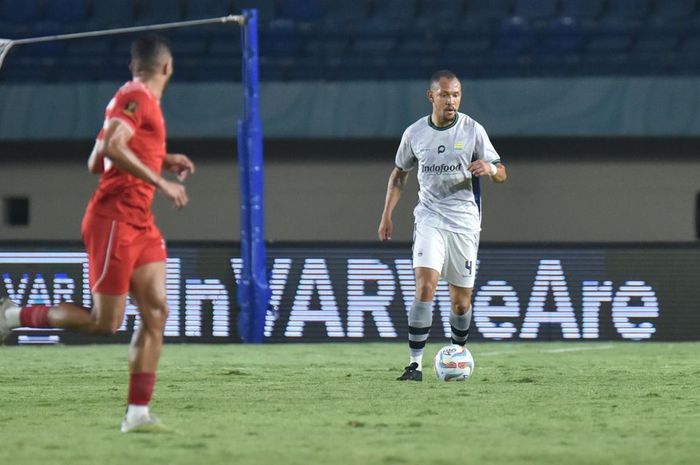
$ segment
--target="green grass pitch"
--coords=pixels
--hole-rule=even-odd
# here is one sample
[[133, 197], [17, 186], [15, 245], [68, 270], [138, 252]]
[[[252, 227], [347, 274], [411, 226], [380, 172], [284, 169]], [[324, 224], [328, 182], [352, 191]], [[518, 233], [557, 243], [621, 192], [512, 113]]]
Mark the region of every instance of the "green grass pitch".
[[[126, 346], [42, 347], [0, 347], [0, 464], [193, 464], [445, 464], [698, 464], [700, 460], [700, 343], [475, 343], [470, 346], [477, 364], [473, 378], [464, 383], [440, 383], [426, 367], [423, 383], [402, 383], [395, 381], [407, 359], [406, 344], [344, 344], [230, 345], [166, 345], [152, 408], [175, 432], [161, 435], [125, 435], [118, 432], [126, 390]], [[431, 344], [425, 353], [428, 363], [440, 345]]]

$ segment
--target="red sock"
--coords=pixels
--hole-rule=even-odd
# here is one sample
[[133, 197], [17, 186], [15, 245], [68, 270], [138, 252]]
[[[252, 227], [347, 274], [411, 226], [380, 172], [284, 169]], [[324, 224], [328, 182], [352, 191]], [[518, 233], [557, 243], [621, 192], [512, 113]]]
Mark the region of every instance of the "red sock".
[[128, 399], [128, 405], [138, 405], [147, 406], [150, 402], [154, 388], [156, 377], [156, 373], [131, 373], [130, 377]]
[[40, 305], [23, 307], [20, 312], [20, 322], [22, 327], [41, 328], [50, 328], [51, 326], [49, 322], [48, 313], [51, 307]]

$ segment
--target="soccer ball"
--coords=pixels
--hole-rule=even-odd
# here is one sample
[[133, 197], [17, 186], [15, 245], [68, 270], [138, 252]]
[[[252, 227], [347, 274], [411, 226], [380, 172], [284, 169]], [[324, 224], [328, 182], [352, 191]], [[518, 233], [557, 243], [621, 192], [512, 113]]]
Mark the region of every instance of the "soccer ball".
[[438, 379], [444, 381], [465, 381], [470, 377], [474, 370], [475, 366], [473, 356], [466, 347], [458, 345], [448, 345], [439, 350], [434, 359], [434, 370]]

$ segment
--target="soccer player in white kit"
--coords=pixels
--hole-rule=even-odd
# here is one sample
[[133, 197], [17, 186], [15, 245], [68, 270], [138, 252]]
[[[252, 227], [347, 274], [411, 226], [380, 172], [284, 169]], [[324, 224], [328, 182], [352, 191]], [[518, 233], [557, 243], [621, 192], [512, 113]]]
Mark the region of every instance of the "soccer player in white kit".
[[482, 126], [467, 115], [458, 112], [462, 94], [460, 81], [452, 71], [442, 70], [433, 74], [427, 96], [432, 105], [432, 114], [421, 118], [406, 129], [396, 155], [395, 166], [390, 176], [378, 234], [381, 241], [390, 241], [393, 229], [392, 213], [401, 196], [410, 171], [416, 168], [419, 185], [419, 201], [414, 211], [415, 222], [413, 252], [413, 263], [416, 285], [415, 297], [408, 315], [410, 360], [399, 380], [422, 381], [422, 357], [432, 322], [434, 295], [440, 275], [448, 281], [452, 309], [450, 317], [452, 343], [462, 345], [466, 342], [472, 314], [471, 301], [475, 277], [481, 218], [479, 178], [488, 176], [493, 182], [504, 183], [507, 177], [505, 168]]

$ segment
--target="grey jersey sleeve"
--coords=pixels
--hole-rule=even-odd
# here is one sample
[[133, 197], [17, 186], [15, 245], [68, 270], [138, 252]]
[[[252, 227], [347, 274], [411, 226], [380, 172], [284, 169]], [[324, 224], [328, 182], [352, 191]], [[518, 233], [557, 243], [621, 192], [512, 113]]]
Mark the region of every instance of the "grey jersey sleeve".
[[476, 154], [475, 159], [483, 160], [487, 162], [496, 164], [501, 162], [500, 157], [493, 146], [485, 130], [481, 125], [477, 124], [476, 127], [476, 139], [475, 150]]
[[408, 132], [408, 130], [406, 130], [403, 135], [398, 149], [396, 154], [395, 163], [397, 167], [404, 171], [409, 171], [416, 167], [417, 159], [412, 149]]

